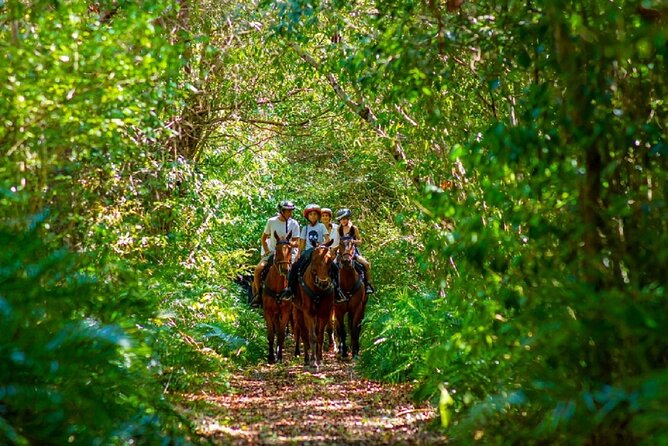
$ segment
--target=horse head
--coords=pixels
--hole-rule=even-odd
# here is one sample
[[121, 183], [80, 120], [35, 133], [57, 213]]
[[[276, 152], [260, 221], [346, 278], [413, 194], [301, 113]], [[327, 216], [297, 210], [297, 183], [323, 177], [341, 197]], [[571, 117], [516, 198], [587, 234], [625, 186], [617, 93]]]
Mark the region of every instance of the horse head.
[[292, 250], [292, 246], [290, 241], [292, 237], [292, 230], [287, 234], [285, 238], [280, 238], [274, 230], [274, 236], [276, 240], [276, 247], [273, 260], [273, 264], [277, 269], [280, 275], [287, 276], [291, 264]]
[[325, 244], [319, 245], [314, 242], [312, 243], [314, 247], [311, 257], [311, 269], [315, 286], [322, 290], [327, 290], [331, 288], [332, 284], [330, 273], [333, 258], [329, 248], [332, 244], [334, 240], [331, 240]]
[[355, 245], [353, 242], [352, 238], [346, 237], [342, 239], [341, 238], [340, 243], [339, 260], [342, 266], [347, 268], [352, 267], [355, 251]]

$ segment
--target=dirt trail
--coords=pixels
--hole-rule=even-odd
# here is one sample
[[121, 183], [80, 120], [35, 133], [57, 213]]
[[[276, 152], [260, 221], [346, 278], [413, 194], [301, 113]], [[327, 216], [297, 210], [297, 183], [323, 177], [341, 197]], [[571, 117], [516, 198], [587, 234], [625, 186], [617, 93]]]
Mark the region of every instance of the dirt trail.
[[435, 410], [427, 405], [417, 407], [410, 402], [410, 386], [383, 384], [358, 378], [352, 363], [335, 360], [333, 353], [327, 353], [323, 365], [318, 373], [305, 370], [300, 359], [281, 365], [260, 365], [238, 374], [231, 381], [232, 393], [218, 395], [202, 393], [191, 397], [193, 403], [206, 407], [206, 414], [199, 420], [200, 432], [220, 445], [292, 445], [296, 444], [315, 445], [353, 444], [358, 445], [425, 445], [446, 443], [446, 438], [426, 429], [430, 421], [437, 417]]

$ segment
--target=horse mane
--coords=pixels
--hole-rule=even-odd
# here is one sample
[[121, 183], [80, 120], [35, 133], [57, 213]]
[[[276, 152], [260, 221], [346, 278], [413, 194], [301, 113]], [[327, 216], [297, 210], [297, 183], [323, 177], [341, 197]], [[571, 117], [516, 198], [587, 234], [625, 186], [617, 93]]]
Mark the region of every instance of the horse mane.
[[[346, 237], [355, 239], [357, 235], [357, 228], [355, 225], [351, 225], [350, 231]], [[344, 238], [343, 230], [343, 226], [339, 224], [338, 229], [339, 237]]]

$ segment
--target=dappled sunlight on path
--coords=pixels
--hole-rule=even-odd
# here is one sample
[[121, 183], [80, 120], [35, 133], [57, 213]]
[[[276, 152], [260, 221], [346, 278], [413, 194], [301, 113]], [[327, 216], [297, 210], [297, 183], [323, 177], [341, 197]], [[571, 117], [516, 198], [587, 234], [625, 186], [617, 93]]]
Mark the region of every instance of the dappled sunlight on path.
[[421, 444], [444, 444], [445, 438], [427, 430], [427, 426], [437, 415], [435, 410], [427, 405], [416, 407], [410, 402], [410, 386], [382, 384], [358, 378], [352, 363], [335, 360], [334, 355], [329, 353], [318, 373], [308, 371], [301, 365], [301, 359], [282, 365], [261, 365], [231, 378], [232, 391], [227, 394], [207, 394], [191, 395], [188, 400], [198, 406], [202, 403], [206, 410], [198, 422], [200, 432], [218, 444], [249, 444], [284, 445], [293, 444], [326, 445], [335, 444]]

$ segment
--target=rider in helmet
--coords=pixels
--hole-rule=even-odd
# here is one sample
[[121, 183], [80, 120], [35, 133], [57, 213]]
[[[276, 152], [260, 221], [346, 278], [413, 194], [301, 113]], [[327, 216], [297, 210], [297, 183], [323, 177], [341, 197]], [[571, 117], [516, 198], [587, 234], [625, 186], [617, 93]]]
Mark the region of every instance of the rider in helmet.
[[275, 230], [279, 237], [285, 237], [290, 232], [294, 235], [291, 242], [293, 247], [293, 262], [297, 254], [298, 244], [298, 237], [300, 229], [298, 222], [291, 217], [296, 206], [291, 201], [285, 200], [278, 204], [277, 208], [278, 212], [276, 216], [269, 218], [265, 226], [261, 239], [261, 252], [262, 258], [260, 262], [256, 267], [254, 273], [254, 278], [252, 286], [253, 298], [251, 305], [256, 307], [260, 306], [261, 300], [261, 279], [263, 270], [271, 263], [271, 258], [275, 249], [275, 239], [273, 235]]
[[318, 245], [328, 242], [330, 237], [326, 228], [320, 221], [322, 209], [316, 204], [309, 204], [304, 208], [303, 215], [307, 220], [307, 224], [302, 228], [299, 241], [299, 249], [301, 254], [298, 260], [290, 270], [288, 282], [288, 287], [284, 293], [284, 297], [291, 295], [301, 269], [308, 265], [314, 242]]
[[358, 247], [362, 243], [359, 229], [353, 225], [351, 220], [352, 214], [351, 210], [347, 208], [344, 208], [337, 211], [336, 215], [336, 219], [339, 223], [338, 232], [340, 239], [347, 238], [351, 238], [355, 246], [355, 260], [364, 267], [364, 280], [367, 295], [375, 291], [371, 283], [370, 272], [370, 263], [360, 253]]

